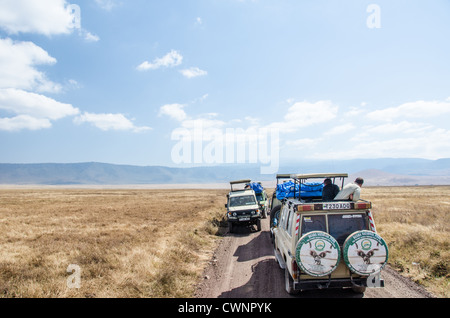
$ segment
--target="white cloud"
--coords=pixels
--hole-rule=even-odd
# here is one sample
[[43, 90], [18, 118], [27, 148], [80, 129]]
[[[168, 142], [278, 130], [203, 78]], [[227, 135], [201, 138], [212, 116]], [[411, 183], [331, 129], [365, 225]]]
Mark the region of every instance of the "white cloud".
[[284, 117], [284, 122], [275, 122], [268, 125], [268, 127], [278, 129], [282, 132], [295, 132], [302, 128], [326, 123], [336, 118], [339, 108], [330, 101], [319, 101], [315, 103], [306, 102], [298, 102], [291, 106]]
[[11, 118], [0, 118], [0, 131], [8, 131], [12, 132], [26, 129], [29, 130], [37, 130], [50, 128], [52, 125], [49, 119], [43, 118], [36, 118], [26, 115], [21, 115]]
[[35, 33], [47, 35], [67, 34], [71, 33], [79, 21], [78, 13], [71, 9], [75, 7], [67, 4], [66, 0], [2, 0], [0, 3], [0, 28], [1, 28], [12, 34], [23, 33]]
[[53, 120], [61, 119], [68, 116], [72, 116], [78, 114], [79, 110], [71, 105], [58, 102], [48, 97], [39, 94], [27, 92], [25, 91], [11, 88], [9, 89], [0, 89], [0, 109], [19, 115], [28, 115], [37, 118], [47, 118]]
[[439, 116], [450, 113], [450, 102], [432, 101], [417, 101], [415, 102], [405, 103], [399, 106], [370, 112], [367, 116], [370, 119], [375, 120], [392, 121], [398, 118], [427, 118]]
[[118, 3], [116, 1], [112, 0], [95, 0], [96, 4], [102, 9], [108, 11], [110, 11], [117, 6], [118, 6]]
[[10, 118], [0, 118], [0, 130], [15, 131], [26, 129], [33, 130], [47, 128], [51, 128], [51, 120], [56, 120], [75, 115], [79, 113], [78, 109], [69, 104], [61, 103], [42, 95], [12, 88], [0, 89], [0, 109], [18, 116]]
[[10, 34], [26, 33], [41, 34], [48, 36], [66, 34], [70, 34], [75, 30], [79, 30], [79, 35], [89, 42], [96, 42], [100, 40], [99, 37], [86, 30], [81, 27], [81, 7], [75, 4], [70, 4], [65, 0], [2, 0], [0, 3], [0, 29], [3, 29]]
[[310, 148], [316, 145], [321, 139], [304, 138], [302, 139], [292, 140], [288, 140], [286, 141], [286, 145], [290, 147], [301, 148]]
[[122, 114], [97, 114], [85, 112], [81, 115], [76, 117], [73, 121], [77, 124], [89, 123], [102, 130], [105, 131], [115, 130], [120, 131], [124, 131], [141, 132], [151, 130], [151, 127], [137, 127], [128, 119]]
[[83, 29], [80, 30], [80, 35], [88, 42], [97, 42], [101, 39], [98, 36], [91, 33]]
[[337, 116], [338, 107], [330, 101], [320, 101], [315, 103], [303, 102], [299, 102], [290, 107], [286, 116], [285, 117], [286, 120], [297, 125], [301, 127], [305, 127], [327, 122], [333, 119]]
[[330, 125], [329, 130], [325, 129], [323, 129], [324, 131], [324, 135], [329, 136], [340, 135], [356, 129], [356, 127], [355, 125], [351, 123], [346, 123], [348, 124], [345, 124], [333, 127], [331, 126]]
[[450, 131], [443, 129], [435, 129], [427, 133], [410, 137], [378, 138], [368, 139], [362, 140], [358, 143], [352, 142], [352, 147], [333, 151], [334, 158], [382, 158], [386, 157], [397, 158], [416, 158], [433, 159], [446, 158], [450, 156], [450, 149], [448, 146], [450, 143]]
[[190, 79], [191, 78], [193, 78], [201, 76], [205, 76], [208, 74], [207, 71], [202, 70], [197, 67], [190, 67], [192, 68], [181, 70], [180, 72], [182, 75]]
[[151, 63], [147, 61], [144, 62], [137, 67], [137, 70], [142, 71], [150, 70], [154, 70], [158, 69], [162, 67], [174, 67], [179, 65], [182, 64], [183, 58], [183, 56], [178, 52], [174, 50], [171, 51], [161, 58], [157, 58]]
[[187, 115], [183, 108], [187, 105], [179, 104], [168, 104], [161, 107], [160, 110], [159, 114], [160, 116], [164, 115], [168, 116], [173, 119], [181, 122], [187, 118]]
[[422, 134], [434, 128], [431, 124], [403, 121], [396, 123], [388, 123], [380, 125], [365, 127], [361, 130], [369, 135], [395, 135], [404, 134], [408, 135], [417, 134]]
[[61, 85], [54, 83], [47, 79], [46, 75], [36, 69], [36, 65], [52, 65], [56, 63], [56, 59], [50, 56], [45, 50], [31, 42], [18, 42], [7, 38], [5, 39], [0, 39], [0, 88], [16, 88], [30, 90], [35, 90], [41, 92], [51, 92], [53, 93], [61, 91]]

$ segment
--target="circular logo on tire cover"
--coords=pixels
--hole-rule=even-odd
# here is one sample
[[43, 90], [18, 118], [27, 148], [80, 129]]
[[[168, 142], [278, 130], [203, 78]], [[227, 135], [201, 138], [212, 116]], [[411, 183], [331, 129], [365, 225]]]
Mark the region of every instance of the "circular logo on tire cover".
[[330, 235], [324, 232], [316, 231], [308, 233], [301, 238], [297, 244], [296, 251], [296, 260], [298, 265], [302, 271], [311, 276], [316, 277], [326, 276], [332, 273], [338, 266], [340, 259], [340, 248], [338, 242]]
[[343, 257], [344, 261], [350, 270], [354, 273], [363, 276], [368, 276], [377, 273], [383, 269], [388, 260], [388, 248], [386, 242], [376, 233], [369, 231], [360, 231], [354, 233], [348, 237], [343, 246]]

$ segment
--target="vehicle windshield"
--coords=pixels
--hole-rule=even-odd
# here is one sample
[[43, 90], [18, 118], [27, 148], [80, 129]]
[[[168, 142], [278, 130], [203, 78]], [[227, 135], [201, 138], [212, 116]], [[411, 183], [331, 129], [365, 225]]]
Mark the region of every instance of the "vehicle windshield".
[[231, 197], [229, 206], [232, 207], [244, 206], [255, 205], [257, 204], [255, 200], [255, 197], [251, 195], [244, 195], [246, 196]]

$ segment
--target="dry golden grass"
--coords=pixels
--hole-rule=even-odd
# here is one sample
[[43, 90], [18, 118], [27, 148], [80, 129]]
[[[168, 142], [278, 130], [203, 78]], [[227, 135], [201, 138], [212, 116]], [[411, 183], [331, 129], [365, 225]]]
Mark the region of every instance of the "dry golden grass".
[[[3, 190], [0, 196], [0, 297], [126, 297], [193, 297], [197, 283], [216, 245], [218, 226], [225, 214], [224, 206], [227, 190], [100, 190], [93, 189], [75, 190]], [[433, 293], [442, 297], [449, 297], [450, 187], [389, 187], [363, 188], [363, 198], [373, 201], [373, 211], [378, 231], [386, 240], [390, 249], [390, 264], [402, 273], [427, 287]], [[81, 289], [69, 289], [66, 284], [69, 274], [66, 269], [71, 263], [81, 267]]]
[[[183, 190], [1, 190], [0, 196], [0, 297], [103, 297], [193, 297], [193, 287], [198, 280], [216, 244], [217, 223], [224, 214], [223, 204], [226, 191], [216, 190], [207, 191]], [[66, 282], [70, 275], [66, 269], [71, 263], [81, 267], [81, 289], [68, 289]]]
[[389, 249], [389, 264], [403, 274], [411, 278], [418, 283], [424, 286], [438, 297], [448, 298], [450, 294], [449, 284], [450, 280], [449, 266], [450, 268], [450, 186], [431, 186], [427, 187], [389, 187], [363, 188], [363, 198], [373, 202], [373, 211], [378, 231], [387, 242]]

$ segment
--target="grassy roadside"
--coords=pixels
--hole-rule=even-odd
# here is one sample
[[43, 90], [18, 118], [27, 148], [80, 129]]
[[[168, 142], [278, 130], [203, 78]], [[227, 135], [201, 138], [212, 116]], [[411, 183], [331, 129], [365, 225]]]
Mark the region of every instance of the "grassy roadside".
[[[226, 190], [17, 190], [0, 190], [0, 297], [22, 297], [29, 298], [52, 297], [117, 297], [121, 298], [136, 297], [192, 297], [197, 283], [219, 240], [216, 234], [225, 212], [224, 206]], [[363, 188], [363, 198], [373, 201], [373, 211], [378, 231], [388, 243], [390, 250], [390, 265], [404, 275], [423, 285], [438, 297], [449, 297], [450, 225], [450, 187], [385, 187]], [[68, 289], [67, 282], [70, 275], [66, 270], [70, 264], [78, 265], [81, 270], [81, 289]]]
[[[134, 297], [193, 297], [193, 287], [198, 280], [216, 244], [217, 221], [223, 213], [224, 191], [166, 190], [4, 190], [0, 192], [0, 264], [0, 297], [19, 297], [30, 298], [53, 297], [115, 297], [123, 298]], [[71, 263], [81, 268], [81, 289], [68, 289], [67, 280], [72, 276], [66, 270]]]
[[450, 186], [431, 186], [427, 187], [387, 187], [363, 188], [363, 198], [373, 202], [373, 212], [378, 231], [388, 244], [390, 253], [389, 264], [401, 274], [422, 285], [438, 297], [450, 298], [450, 226]]

